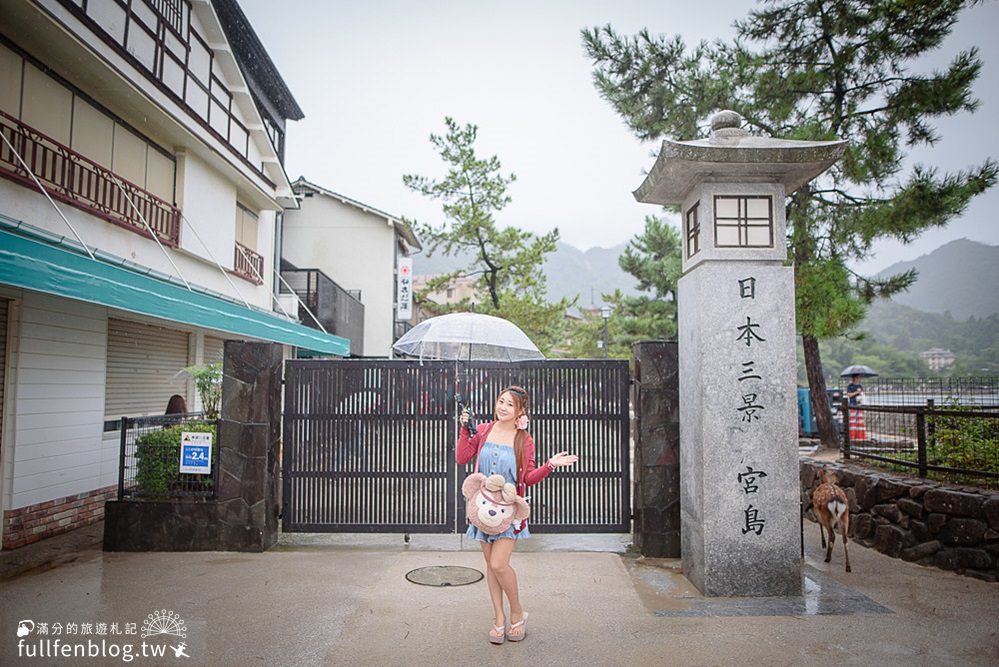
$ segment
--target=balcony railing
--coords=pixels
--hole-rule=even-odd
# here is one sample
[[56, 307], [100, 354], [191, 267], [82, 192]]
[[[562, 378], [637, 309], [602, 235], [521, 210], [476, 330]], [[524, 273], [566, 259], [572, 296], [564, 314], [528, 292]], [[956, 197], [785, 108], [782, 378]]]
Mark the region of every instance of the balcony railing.
[[263, 283], [262, 279], [264, 267], [264, 260], [262, 256], [249, 248], [237, 242], [235, 244], [234, 274], [248, 281], [258, 285]]
[[[281, 276], [322, 324], [327, 332], [350, 340], [350, 351], [353, 356], [363, 355], [364, 313], [364, 305], [347, 290], [343, 288], [318, 269], [290, 269], [281, 271]], [[304, 307], [300, 306], [298, 316], [302, 323], [315, 328], [319, 328]], [[280, 290], [284, 293], [288, 293], [288, 289], [283, 283]]]
[[[180, 210], [157, 196], [122, 178], [103, 166], [78, 153], [0, 110], [0, 130], [52, 197], [142, 235], [152, 237], [143, 221], [143, 217], [162, 243], [173, 246], [179, 245], [180, 225]], [[38, 187], [6, 142], [0, 141], [0, 175], [33, 189]]]

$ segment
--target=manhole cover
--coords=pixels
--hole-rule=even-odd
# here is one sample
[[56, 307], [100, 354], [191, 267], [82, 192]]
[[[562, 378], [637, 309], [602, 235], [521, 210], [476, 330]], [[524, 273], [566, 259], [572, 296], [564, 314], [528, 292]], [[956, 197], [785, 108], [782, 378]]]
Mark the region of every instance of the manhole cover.
[[411, 582], [422, 585], [443, 587], [444, 586], [457, 586], [475, 583], [481, 580], [484, 575], [476, 569], [459, 566], [429, 566], [412, 570], [406, 574], [406, 579]]

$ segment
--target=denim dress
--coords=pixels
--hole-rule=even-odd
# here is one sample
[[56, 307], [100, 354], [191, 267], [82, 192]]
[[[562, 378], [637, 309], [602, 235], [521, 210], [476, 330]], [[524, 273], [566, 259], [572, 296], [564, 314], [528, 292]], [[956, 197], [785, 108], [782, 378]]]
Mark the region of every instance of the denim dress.
[[[483, 445], [478, 458], [478, 471], [488, 477], [493, 474], [502, 474], [507, 483], [517, 484], [516, 465], [516, 457], [512, 446], [500, 445], [487, 440]], [[493, 535], [487, 534], [474, 525], [469, 525], [466, 534], [467, 538], [490, 543], [502, 538], [517, 539], [525, 539], [530, 537], [528, 526], [525, 524], [522, 530], [515, 534], [513, 525], [504, 532]]]

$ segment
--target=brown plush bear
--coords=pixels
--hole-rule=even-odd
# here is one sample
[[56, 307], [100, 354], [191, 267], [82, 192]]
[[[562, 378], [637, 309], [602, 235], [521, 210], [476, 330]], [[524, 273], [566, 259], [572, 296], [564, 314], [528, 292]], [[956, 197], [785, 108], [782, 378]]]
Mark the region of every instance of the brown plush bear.
[[530, 507], [526, 500], [518, 495], [514, 484], [506, 483], [503, 475], [495, 474], [488, 477], [480, 473], [473, 473], [466, 478], [462, 486], [462, 493], [466, 500], [466, 514], [468, 522], [490, 535], [500, 534], [508, 529], [515, 520], [519, 525], [530, 516]]

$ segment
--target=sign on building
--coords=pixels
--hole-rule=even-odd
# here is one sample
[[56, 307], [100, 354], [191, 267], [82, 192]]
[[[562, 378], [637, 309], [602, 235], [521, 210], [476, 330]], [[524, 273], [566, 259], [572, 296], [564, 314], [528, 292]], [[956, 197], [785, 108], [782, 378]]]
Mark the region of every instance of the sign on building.
[[399, 258], [398, 263], [397, 288], [397, 320], [404, 321], [411, 319], [412, 315], [412, 304], [413, 300], [412, 289], [412, 258]]
[[182, 432], [182, 438], [180, 452], [180, 463], [179, 472], [183, 473], [204, 474], [211, 474], [211, 454], [213, 434], [209, 432]]

